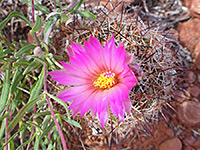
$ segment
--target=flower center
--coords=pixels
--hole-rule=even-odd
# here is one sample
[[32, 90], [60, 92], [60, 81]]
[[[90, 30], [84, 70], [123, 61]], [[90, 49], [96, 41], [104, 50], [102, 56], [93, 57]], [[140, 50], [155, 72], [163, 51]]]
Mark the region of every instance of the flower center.
[[101, 88], [102, 89], [108, 89], [112, 88], [116, 83], [117, 85], [117, 79], [115, 75], [115, 73], [113, 73], [110, 71], [108, 72], [107, 72], [100, 74], [100, 75], [93, 83], [94, 86], [97, 87]]

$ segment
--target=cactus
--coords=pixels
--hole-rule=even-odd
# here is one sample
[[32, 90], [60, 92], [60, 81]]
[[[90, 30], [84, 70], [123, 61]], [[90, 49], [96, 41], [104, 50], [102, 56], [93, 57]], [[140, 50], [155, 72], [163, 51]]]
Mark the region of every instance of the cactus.
[[[115, 12], [104, 7], [99, 6], [92, 9], [92, 12], [97, 15], [97, 19], [92, 19], [82, 18], [78, 16], [74, 17], [74, 22], [70, 23], [65, 26], [63, 31], [67, 35], [66, 44], [68, 46], [70, 40], [77, 43], [83, 43], [84, 39], [88, 39], [90, 35], [96, 36], [103, 45], [113, 34], [117, 43], [117, 44], [124, 43], [126, 51], [132, 56], [132, 63], [130, 66], [137, 77], [138, 81], [137, 85], [129, 93], [132, 104], [132, 109], [131, 114], [126, 114], [124, 122], [120, 122], [114, 117], [111, 118], [105, 129], [109, 132], [111, 128], [118, 128], [119, 133], [124, 136], [133, 128], [141, 128], [141, 127], [150, 133], [148, 128], [148, 124], [157, 120], [159, 112], [162, 114], [163, 107], [168, 106], [173, 97], [173, 92], [175, 88], [175, 79], [177, 75], [178, 66], [182, 63], [182, 58], [178, 57], [183, 54], [181, 54], [178, 49], [174, 49], [175, 44], [174, 40], [167, 37], [167, 33], [163, 30], [159, 24], [148, 24], [148, 22], [141, 18], [139, 14], [139, 8], [132, 12], [124, 8], [122, 12]], [[91, 120], [91, 113], [89, 113], [83, 117], [88, 122], [88, 126], [94, 126], [98, 128], [100, 127], [98, 122], [95, 118]]]

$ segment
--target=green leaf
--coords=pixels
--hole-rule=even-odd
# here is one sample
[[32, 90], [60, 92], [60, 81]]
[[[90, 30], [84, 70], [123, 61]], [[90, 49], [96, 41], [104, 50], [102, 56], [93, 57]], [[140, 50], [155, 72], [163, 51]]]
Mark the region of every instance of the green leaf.
[[42, 28], [42, 24], [43, 22], [41, 18], [37, 15], [35, 24], [34, 25], [32, 29], [32, 32], [36, 32], [40, 30]]
[[41, 117], [39, 116], [44, 116], [51, 115], [51, 112], [49, 111], [44, 111], [46, 112], [41, 112], [34, 115], [34, 118]]
[[3, 55], [3, 49], [1, 41], [0, 43], [0, 56], [2, 59]]
[[63, 69], [63, 67], [59, 62], [58, 64], [58, 60], [57, 62], [53, 56], [51, 59], [53, 63], [61, 69]]
[[24, 70], [23, 75], [27, 74], [29, 72], [34, 69], [38, 68], [38, 67], [42, 65], [37, 61], [35, 60], [31, 62], [28, 67]]
[[[30, 97], [28, 101], [29, 102], [31, 102], [33, 100], [37, 97], [38, 97], [43, 86], [44, 80], [44, 66], [41, 72], [37, 81], [36, 80], [36, 84], [35, 87], [31, 90]], [[27, 111], [28, 112], [32, 111], [33, 107], [32, 105]]]
[[46, 146], [45, 139], [43, 140], [44, 139], [40, 139], [40, 145], [42, 150], [46, 150], [47, 149]]
[[17, 150], [29, 143], [34, 139], [37, 134], [37, 131], [31, 138], [19, 146], [16, 150]]
[[6, 63], [0, 68], [3, 70], [8, 70], [8, 62], [4, 61]]
[[18, 57], [23, 54], [30, 50], [35, 48], [37, 46], [33, 45], [27, 45], [23, 47], [22, 48], [14, 54], [16, 55], [14, 56]]
[[69, 112], [68, 107], [66, 103], [60, 99], [48, 93], [46, 93], [49, 97], [53, 99], [62, 105], [63, 105], [63, 106], [65, 109], [68, 115], [67, 115], [69, 119]]
[[[56, 0], [56, 6], [59, 6], [60, 8], [64, 8], [63, 7], [59, 0]], [[54, 3], [54, 0], [51, 0], [52, 3]]]
[[38, 134], [36, 137], [36, 138], [34, 146], [34, 150], [39, 150], [40, 138]]
[[77, 122], [71, 119], [67, 118], [65, 117], [67, 116], [61, 116], [61, 118], [70, 124], [75, 126], [76, 127], [80, 128], [81, 129], [82, 129], [81, 125]]
[[12, 82], [10, 89], [10, 94], [13, 94], [16, 90], [16, 88], [19, 83], [23, 77], [22, 73], [22, 69], [21, 68], [17, 68], [15, 72], [13, 77]]
[[8, 47], [8, 48], [3, 51], [3, 55], [5, 56], [11, 52], [12, 52], [12, 49]]
[[5, 113], [4, 114], [4, 115], [0, 117], [0, 121], [1, 121], [9, 115], [9, 113], [7, 112]]
[[14, 141], [12, 139], [10, 142], [10, 149], [12, 150], [16, 150]]
[[43, 120], [43, 122], [41, 126], [42, 130], [43, 130], [47, 127], [49, 122], [50, 122], [51, 118], [51, 116], [49, 115], [47, 116], [45, 116]]
[[[26, 137], [28, 133], [28, 129], [26, 127], [21, 133], [21, 134], [20, 138], [22, 142], [26, 140], [28, 138]], [[22, 121], [19, 122], [19, 127], [22, 127], [27, 124]], [[34, 128], [33, 125], [32, 128]], [[30, 129], [31, 131], [31, 126]]]
[[[13, 103], [17, 103], [21, 101], [21, 99], [22, 91], [18, 89], [17, 90], [15, 94], [15, 96], [13, 100]], [[17, 106], [16, 109], [18, 110]]]
[[[35, 9], [39, 10], [40, 11], [44, 14], [49, 14], [48, 8], [42, 5], [38, 2], [35, 0], [34, 1], [34, 5]], [[32, 1], [30, 0], [20, 0], [20, 2], [23, 2], [29, 5], [30, 6], [32, 6]]]
[[7, 131], [7, 133], [11, 132], [15, 127], [21, 119], [25, 112], [31, 107], [33, 107], [33, 106], [43, 95], [43, 94], [39, 96], [33, 100], [29, 102], [22, 108], [21, 108], [15, 117], [10, 123], [8, 126]]
[[17, 136], [17, 134], [26, 128], [26, 126], [23, 127], [18, 129], [17, 133], [16, 131], [15, 134], [13, 136], [8, 139], [7, 143], [5, 143], [1, 148], [0, 146], [0, 150], [1, 150], [9, 143], [10, 143], [11, 140]]
[[34, 139], [37, 134], [37, 131], [31, 138], [19, 146], [16, 150], [18, 150], [22, 147], [29, 143]]
[[43, 59], [36, 57], [34, 57], [35, 61], [38, 61], [36, 62], [43, 64], [41, 65], [47, 66], [47, 64]]
[[68, 16], [64, 13], [62, 13], [61, 16], [61, 23], [65, 22], [69, 20], [69, 16]]
[[96, 19], [96, 15], [95, 15], [91, 12], [86, 10], [84, 11], [77, 11], [76, 13], [83, 17], [87, 18]]
[[0, 30], [2, 30], [6, 24], [12, 17], [16, 17], [19, 18], [25, 22], [31, 27], [32, 27], [31, 23], [27, 20], [27, 18], [20, 13], [18, 12], [13, 11], [13, 12], [10, 13], [7, 18], [3, 20], [0, 24]]
[[37, 132], [42, 133], [43, 131], [38, 123], [36, 123], [32, 121], [27, 121], [26, 123], [34, 127], [35, 127]]
[[6, 118], [2, 121], [0, 129], [0, 141], [1, 141], [3, 136], [5, 132]]
[[28, 66], [30, 64], [27, 60], [23, 59], [21, 59], [17, 60], [17, 61], [13, 63], [13, 67], [15, 67]]
[[4, 58], [5, 61], [16, 61], [18, 59], [16, 58]]
[[10, 65], [9, 63], [7, 70], [5, 72], [5, 77], [3, 87], [1, 94], [0, 103], [0, 115], [2, 113], [8, 101], [9, 97], [10, 83]]
[[54, 18], [52, 17], [45, 23], [44, 28], [44, 40], [47, 32], [47, 31], [53, 22]]
[[27, 45], [27, 43], [25, 41], [19, 40], [20, 47], [23, 47]]
[[53, 120], [48, 127], [46, 127], [42, 134], [41, 133], [40, 139], [44, 137], [43, 136], [47, 135], [49, 131], [53, 128], [55, 124]]
[[15, 47], [15, 45], [14, 44], [10, 42], [5, 38], [4, 37], [1, 32], [1, 29], [0, 31], [0, 38], [1, 38], [3, 43], [7, 43], [8, 45], [13, 47], [14, 49]]
[[56, 70], [56, 68], [52, 61], [49, 57], [46, 57], [46, 59], [49, 65], [48, 65], [52, 70]]
[[73, 8], [71, 8], [73, 9], [67, 12], [71, 14], [76, 12], [83, 2], [83, 0], [79, 0], [79, 2], [77, 2]]

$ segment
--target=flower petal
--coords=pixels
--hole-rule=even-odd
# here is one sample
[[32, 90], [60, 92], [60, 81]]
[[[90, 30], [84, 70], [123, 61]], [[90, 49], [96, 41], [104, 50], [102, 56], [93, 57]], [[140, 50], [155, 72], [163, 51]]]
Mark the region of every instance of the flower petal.
[[125, 108], [125, 113], [126, 111], [129, 115], [131, 112], [131, 102], [129, 98], [125, 99], [123, 99], [124, 106]]
[[81, 52], [85, 52], [85, 51], [84, 47], [71, 41], [72, 49], [75, 54], [76, 56], [76, 54], [80, 54]]
[[123, 94], [121, 90], [120, 90], [118, 86], [115, 86], [113, 89], [111, 95], [112, 93], [112, 98], [110, 102], [110, 106], [112, 113], [116, 115], [120, 120], [123, 120], [124, 116], [124, 113], [125, 109], [123, 105], [123, 97], [122, 93]]
[[112, 57], [111, 66], [111, 70], [114, 70], [115, 73], [119, 73], [123, 71], [125, 64], [126, 66], [125, 61], [125, 53], [124, 46], [119, 46], [121, 47], [116, 48]]
[[68, 46], [67, 45], [66, 49], [69, 56], [75, 57], [75, 54], [73, 50], [72, 51], [72, 47]]
[[64, 68], [69, 74], [80, 77], [81, 78], [91, 79], [93, 76], [92, 75], [85, 72], [79, 68], [74, 66], [74, 65], [63, 62], [60, 62]]
[[99, 52], [104, 50], [103, 49], [103, 48], [99, 41], [97, 40], [98, 39], [92, 36], [91, 35], [88, 41], [92, 46], [97, 48]]
[[106, 110], [102, 110], [102, 112], [98, 115], [100, 122], [101, 125], [104, 129], [104, 126], [108, 119], [108, 108], [104, 109]]
[[76, 58], [70, 57], [70, 61], [73, 66], [77, 68], [79, 68], [85, 73], [88, 75], [97, 75], [97, 74], [101, 68], [98, 68], [100, 67], [96, 65], [96, 62], [85, 53], [80, 53], [82, 54], [78, 54], [77, 53]]
[[60, 84], [67, 85], [80, 85], [89, 84], [90, 82], [90, 85], [92, 81], [82, 78], [71, 75], [65, 71], [61, 70], [57, 70], [47, 73], [53, 77], [53, 81], [54, 80], [60, 83]]
[[125, 74], [127, 75], [122, 78], [119, 78], [120, 82], [121, 83], [125, 84], [128, 88], [130, 90], [131, 89], [136, 85], [137, 81], [137, 80], [134, 74], [130, 71], [129, 71]]
[[91, 89], [91, 85], [83, 85], [81, 86], [75, 86], [68, 89], [63, 92], [59, 93], [58, 98], [59, 98], [66, 102], [69, 101], [74, 100], [75, 97], [76, 99], [77, 95], [78, 95], [86, 93], [89, 93], [87, 92]]
[[105, 69], [105, 67], [103, 62], [102, 53], [101, 55], [102, 51], [102, 47], [101, 49], [96, 49], [99, 47], [94, 47], [93, 45], [86, 41], [85, 42], [84, 48], [88, 51], [86, 51], [88, 56], [90, 57], [98, 68], [103, 69], [101, 70]]

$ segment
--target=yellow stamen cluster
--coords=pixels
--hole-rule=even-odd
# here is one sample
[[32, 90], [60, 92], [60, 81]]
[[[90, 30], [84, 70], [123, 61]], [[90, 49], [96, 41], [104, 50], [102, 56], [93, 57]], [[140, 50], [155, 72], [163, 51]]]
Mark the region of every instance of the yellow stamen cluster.
[[117, 82], [117, 80], [114, 72], [113, 74], [110, 70], [109, 72], [105, 72], [101, 74], [100, 75], [93, 83], [94, 86], [97, 87], [101, 88], [102, 89], [109, 89], [114, 86]]

